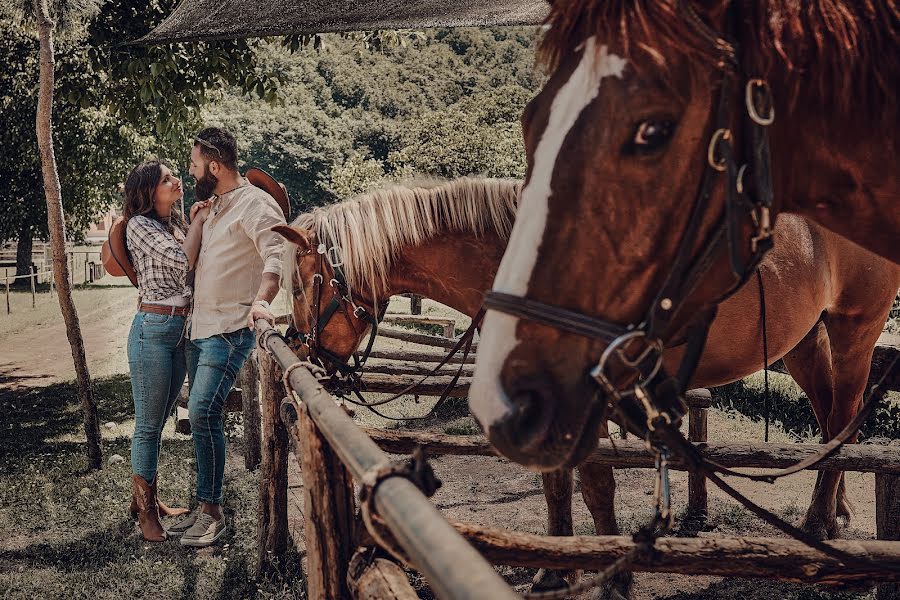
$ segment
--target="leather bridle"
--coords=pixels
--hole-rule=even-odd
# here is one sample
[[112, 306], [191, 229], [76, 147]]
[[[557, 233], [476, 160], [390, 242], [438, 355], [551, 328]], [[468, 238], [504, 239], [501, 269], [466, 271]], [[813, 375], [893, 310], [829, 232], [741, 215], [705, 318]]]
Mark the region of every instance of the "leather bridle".
[[[683, 3], [685, 14], [720, 51], [721, 79], [713, 121], [716, 126], [709, 141], [703, 174], [690, 217], [671, 269], [641, 322], [623, 324], [519, 296], [493, 291], [485, 294], [485, 309], [497, 311], [605, 343], [607, 347], [590, 373], [605, 395], [604, 399], [630, 430], [642, 437], [659, 426], [679, 423], [687, 409], [681, 397], [698, 363], [717, 304], [731, 295], [754, 273], [763, 257], [772, 248], [770, 212], [773, 197], [767, 128], [774, 120], [774, 108], [770, 88], [764, 79], [751, 76], [740, 66], [738, 43], [726, 41], [699, 19], [690, 7]], [[663, 345], [673, 333], [672, 323], [723, 251], [727, 251], [734, 280], [728, 291], [690, 321], [686, 328], [686, 350], [677, 374], [667, 377], [662, 368]], [[723, 216], [707, 237], [698, 254], [693, 253], [703, 223], [713, 207], [711, 199], [722, 174], [725, 178], [726, 200]], [[734, 80], [739, 78], [744, 89], [741, 121], [744, 142], [743, 163], [738, 162], [733, 145], [735, 137], [731, 130]], [[729, 29], [739, 31], [738, 16], [733, 6]], [[749, 240], [742, 233], [748, 221], [753, 231]]]
[[[373, 301], [368, 301], [354, 296], [340, 266], [332, 264], [327, 258], [327, 248], [325, 244], [319, 244], [315, 249], [311, 248], [297, 253], [297, 267], [294, 276], [299, 285], [295, 285], [292, 293], [295, 298], [300, 298], [302, 294], [302, 282], [299, 269], [302, 258], [316, 252], [317, 269], [313, 277], [311, 328], [309, 332], [302, 332], [291, 327], [285, 337], [294, 344], [301, 344], [307, 347], [311, 362], [318, 362], [327, 361], [343, 379], [358, 381], [374, 346], [379, 324], [387, 308], [387, 301], [378, 305]], [[350, 364], [338, 355], [321, 345], [320, 335], [331, 320], [340, 311], [352, 329], [359, 334], [355, 321], [359, 321], [369, 328], [369, 339], [363, 353], [355, 352], [351, 355], [354, 364]], [[328, 287], [332, 288], [332, 294], [324, 311], [320, 311], [323, 294]], [[325, 286], [326, 279], [330, 284]]]

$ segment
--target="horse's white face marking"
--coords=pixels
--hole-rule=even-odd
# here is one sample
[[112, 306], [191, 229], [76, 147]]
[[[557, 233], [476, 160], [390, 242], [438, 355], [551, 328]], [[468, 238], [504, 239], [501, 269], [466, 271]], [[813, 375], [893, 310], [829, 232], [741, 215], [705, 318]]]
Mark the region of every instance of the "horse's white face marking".
[[[505, 253], [494, 282], [494, 290], [525, 297], [547, 221], [552, 176], [559, 152], [566, 137], [585, 108], [598, 96], [602, 79], [609, 76], [621, 78], [627, 61], [617, 55], [608, 53], [605, 45], [597, 49], [595, 37], [590, 37], [584, 44], [584, 50], [580, 62], [567, 81], [558, 91], [552, 102], [548, 122], [535, 151], [532, 172], [527, 186], [523, 189], [515, 224]], [[470, 397], [470, 409], [486, 431], [506, 414], [509, 406], [500, 381], [501, 370], [508, 356], [518, 343], [515, 337], [517, 318], [488, 310], [481, 333], [476, 370]]]

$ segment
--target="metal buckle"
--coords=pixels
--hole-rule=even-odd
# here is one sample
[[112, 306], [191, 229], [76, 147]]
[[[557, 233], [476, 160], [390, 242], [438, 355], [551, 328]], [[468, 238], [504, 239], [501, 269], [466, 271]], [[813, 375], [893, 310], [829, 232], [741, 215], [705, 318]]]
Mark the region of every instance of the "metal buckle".
[[719, 142], [723, 141], [728, 142], [732, 139], [732, 135], [730, 129], [724, 128], [720, 128], [715, 131], [710, 140], [707, 155], [708, 164], [717, 171], [724, 172], [727, 167], [727, 160], [723, 157], [717, 159], [716, 152]]
[[744, 191], [744, 177], [747, 170], [748, 166], [745, 162], [739, 169], [736, 176], [735, 189], [738, 194], [743, 195]]
[[634, 385], [633, 395], [641, 402], [647, 416], [646, 423], [648, 431], [652, 432], [657, 430], [657, 425], [669, 426], [672, 422], [671, 416], [666, 412], [660, 412], [656, 406], [652, 402], [642, 385]]
[[[766, 81], [758, 78], [748, 80], [745, 89], [745, 102], [748, 114], [752, 121], [761, 126], [769, 126], [774, 122], [775, 114], [774, 104], [772, 99], [771, 90]], [[764, 116], [759, 113], [753, 98], [754, 89], [759, 89], [763, 91], [763, 98], [768, 105], [769, 109], [768, 114]]]
[[769, 208], [765, 206], [759, 206], [751, 213], [754, 223], [757, 228], [757, 234], [751, 237], [751, 252], [756, 253], [758, 248], [759, 242], [763, 241], [771, 237], [772, 233]]
[[[658, 340], [646, 340], [646, 333], [642, 330], [635, 330], [624, 334], [612, 341], [605, 349], [596, 365], [591, 369], [591, 375], [608, 393], [616, 398], [620, 397], [619, 392], [605, 374], [607, 363], [614, 353], [625, 366], [638, 372], [639, 378], [635, 385], [639, 387], [642, 382], [651, 380], [659, 371], [662, 366], [662, 343]], [[647, 346], [635, 359], [629, 359], [625, 354], [626, 346], [632, 341], [639, 338], [645, 338]], [[655, 364], [648, 374], [641, 373], [639, 366], [652, 352], [656, 352], [657, 356]]]
[[656, 455], [655, 465], [656, 471], [655, 494], [655, 511], [653, 523], [664, 531], [668, 531], [672, 526], [674, 521], [671, 509], [671, 495], [668, 464], [668, 450], [663, 446], [658, 446], [650, 443], [651, 451]]

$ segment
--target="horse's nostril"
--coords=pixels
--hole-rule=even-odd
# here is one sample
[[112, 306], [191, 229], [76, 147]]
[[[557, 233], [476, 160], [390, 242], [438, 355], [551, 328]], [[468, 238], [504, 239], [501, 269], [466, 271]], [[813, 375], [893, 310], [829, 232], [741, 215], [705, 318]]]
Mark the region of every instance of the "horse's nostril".
[[552, 423], [553, 412], [551, 388], [540, 383], [530, 382], [518, 385], [509, 398], [513, 407], [503, 425], [504, 432], [509, 440], [521, 450], [528, 451], [538, 450], [546, 442]]

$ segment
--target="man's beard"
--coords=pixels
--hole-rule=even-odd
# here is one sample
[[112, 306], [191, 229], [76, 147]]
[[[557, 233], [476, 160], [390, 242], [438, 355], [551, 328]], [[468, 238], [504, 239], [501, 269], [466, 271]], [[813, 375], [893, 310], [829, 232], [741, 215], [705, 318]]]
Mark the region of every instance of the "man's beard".
[[195, 189], [196, 197], [198, 201], [204, 201], [209, 199], [213, 195], [213, 191], [218, 184], [219, 181], [217, 177], [210, 172], [206, 166], [203, 176], [200, 179], [196, 180]]

